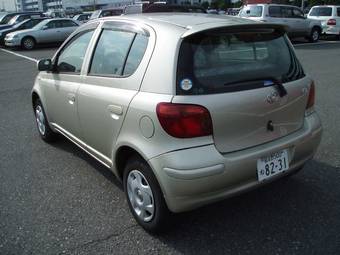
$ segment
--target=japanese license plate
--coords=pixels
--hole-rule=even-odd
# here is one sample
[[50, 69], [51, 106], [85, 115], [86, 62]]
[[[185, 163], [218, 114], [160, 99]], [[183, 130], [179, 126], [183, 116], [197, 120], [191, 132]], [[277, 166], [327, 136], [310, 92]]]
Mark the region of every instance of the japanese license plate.
[[288, 157], [288, 153], [287, 150], [282, 150], [282, 151], [274, 153], [270, 155], [261, 158], [257, 160], [257, 170], [258, 180], [261, 181], [272, 177], [288, 169], [289, 167]]

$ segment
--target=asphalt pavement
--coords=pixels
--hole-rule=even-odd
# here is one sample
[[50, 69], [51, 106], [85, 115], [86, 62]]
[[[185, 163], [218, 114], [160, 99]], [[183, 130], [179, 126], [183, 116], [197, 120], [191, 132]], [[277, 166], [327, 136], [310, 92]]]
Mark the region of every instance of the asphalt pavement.
[[[35, 62], [0, 50], [0, 132], [1, 136], [0, 151], [0, 254], [196, 254], [340, 254], [340, 67], [340, 43], [331, 44], [301, 45], [296, 46], [297, 54], [305, 69], [316, 81], [316, 108], [322, 120], [324, 128], [323, 139], [315, 158], [306, 165], [303, 171], [288, 179], [281, 180], [246, 194], [176, 216], [171, 228], [168, 232], [158, 236], [153, 236], [147, 233], [136, 224], [129, 211], [122, 188], [110, 171], [98, 163], [67, 140], [62, 138], [52, 145], [46, 144], [39, 138], [34, 121], [30, 93], [37, 72]], [[29, 52], [20, 51], [16, 52], [35, 59], [51, 57], [56, 49], [45, 48]]]

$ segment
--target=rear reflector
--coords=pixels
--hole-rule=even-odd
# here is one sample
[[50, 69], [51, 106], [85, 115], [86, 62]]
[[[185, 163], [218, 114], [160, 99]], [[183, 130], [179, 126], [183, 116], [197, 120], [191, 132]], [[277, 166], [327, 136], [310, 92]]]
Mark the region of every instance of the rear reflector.
[[313, 107], [315, 102], [315, 86], [314, 81], [313, 81], [310, 86], [309, 94], [308, 98], [307, 107], [306, 105], [306, 110], [307, 110]]
[[185, 104], [165, 103], [158, 103], [156, 110], [159, 121], [163, 129], [170, 135], [177, 138], [191, 138], [212, 135], [212, 124], [211, 117], [209, 111], [205, 107], [198, 105]]
[[336, 24], [336, 20], [334, 19], [329, 19], [327, 23], [327, 25], [334, 25], [335, 27]]

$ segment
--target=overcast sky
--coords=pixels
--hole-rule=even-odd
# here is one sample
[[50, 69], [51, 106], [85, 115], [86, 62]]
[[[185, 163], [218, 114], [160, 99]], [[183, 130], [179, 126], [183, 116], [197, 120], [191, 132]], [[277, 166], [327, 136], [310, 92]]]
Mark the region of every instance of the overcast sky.
[[14, 1], [16, 0], [0, 0], [0, 9], [4, 8], [3, 7], [7, 10], [15, 10], [15, 8]]

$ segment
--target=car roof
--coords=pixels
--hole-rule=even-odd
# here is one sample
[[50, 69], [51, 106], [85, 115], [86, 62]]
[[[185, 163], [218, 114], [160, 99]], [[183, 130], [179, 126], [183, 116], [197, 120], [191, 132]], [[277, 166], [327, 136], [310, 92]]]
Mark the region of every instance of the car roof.
[[191, 29], [195, 27], [199, 27], [204, 26], [204, 27], [227, 26], [247, 24], [252, 24], [257, 22], [250, 20], [237, 17], [233, 17], [220, 15], [216, 15], [197, 13], [178, 13], [172, 12], [170, 13], [154, 13], [134, 14], [121, 16], [117, 16], [101, 18], [98, 20], [118, 20], [116, 19], [125, 20], [129, 20], [143, 23], [152, 26], [156, 25], [166, 27], [171, 26], [186, 29]]

